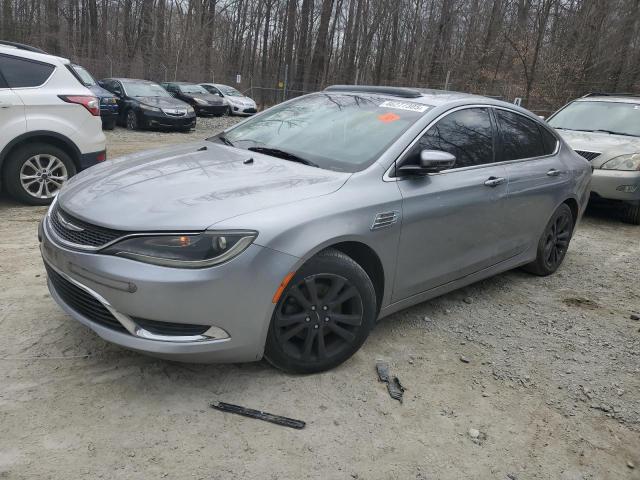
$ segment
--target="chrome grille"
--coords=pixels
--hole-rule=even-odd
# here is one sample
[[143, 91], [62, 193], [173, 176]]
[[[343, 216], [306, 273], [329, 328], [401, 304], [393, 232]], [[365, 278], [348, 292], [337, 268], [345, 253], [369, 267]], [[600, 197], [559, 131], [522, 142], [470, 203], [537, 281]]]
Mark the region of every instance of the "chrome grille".
[[586, 151], [580, 150], [575, 150], [576, 154], [577, 153], [587, 160], [590, 161], [594, 160], [596, 158], [601, 155], [601, 152]]
[[377, 214], [371, 227], [369, 229], [374, 230], [390, 226], [397, 221], [398, 212], [394, 211], [388, 212], [382, 212]]
[[76, 218], [61, 210], [56, 203], [53, 208], [48, 218], [50, 227], [59, 238], [69, 243], [82, 247], [99, 248], [127, 234], [127, 232], [118, 231], [90, 224]]

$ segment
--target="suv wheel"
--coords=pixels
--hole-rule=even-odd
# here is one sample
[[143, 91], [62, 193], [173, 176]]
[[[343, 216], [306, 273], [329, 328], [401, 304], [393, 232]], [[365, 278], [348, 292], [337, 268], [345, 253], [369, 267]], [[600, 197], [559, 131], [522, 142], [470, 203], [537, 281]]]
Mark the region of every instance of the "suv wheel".
[[280, 298], [273, 314], [265, 347], [265, 358], [277, 368], [293, 373], [314, 373], [330, 369], [344, 362], [361, 347], [376, 322], [376, 296], [372, 282], [361, 266], [348, 256], [336, 250], [328, 249], [313, 257], [299, 269]]
[[573, 213], [567, 204], [562, 204], [558, 208], [549, 221], [538, 243], [537, 253], [537, 257], [535, 261], [523, 267], [528, 272], [541, 276], [546, 276], [555, 272], [561, 264], [566, 254], [572, 236], [574, 223]]
[[623, 213], [622, 219], [626, 223], [634, 225], [640, 225], [640, 204], [635, 205], [628, 205]]
[[20, 147], [10, 154], [5, 169], [5, 185], [7, 190], [12, 196], [21, 201], [33, 205], [45, 205], [49, 204], [66, 181], [76, 173], [75, 165], [67, 153], [51, 144], [36, 143]]
[[139, 127], [138, 122], [138, 118], [136, 113], [134, 110], [130, 110], [127, 112], [126, 119], [126, 125], [127, 129], [132, 130], [137, 130]]

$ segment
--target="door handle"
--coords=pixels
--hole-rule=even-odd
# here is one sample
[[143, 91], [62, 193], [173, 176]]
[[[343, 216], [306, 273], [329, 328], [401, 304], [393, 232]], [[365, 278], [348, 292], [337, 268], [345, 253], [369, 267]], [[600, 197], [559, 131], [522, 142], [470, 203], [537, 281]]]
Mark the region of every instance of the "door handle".
[[554, 169], [550, 169], [547, 173], [546, 175], [552, 177], [558, 176], [562, 173], [560, 170]]
[[492, 176], [487, 179], [484, 183], [485, 186], [494, 187], [495, 187], [505, 182], [507, 180], [503, 177], [496, 177]]

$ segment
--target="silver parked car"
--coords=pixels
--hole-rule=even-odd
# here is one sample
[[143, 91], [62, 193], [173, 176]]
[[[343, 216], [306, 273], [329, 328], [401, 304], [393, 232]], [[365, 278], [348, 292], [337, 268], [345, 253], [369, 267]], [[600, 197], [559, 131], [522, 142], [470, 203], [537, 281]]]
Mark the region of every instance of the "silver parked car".
[[228, 114], [232, 115], [249, 116], [257, 113], [257, 106], [254, 100], [246, 96], [235, 88], [223, 84], [205, 83], [201, 83], [200, 86], [201, 86], [210, 93], [218, 95], [224, 98], [228, 106]]
[[53, 297], [67, 313], [112, 343], [164, 358], [187, 361], [255, 361], [265, 356], [272, 364], [289, 372], [316, 372], [335, 367], [359, 350], [378, 318], [520, 265], [539, 276], [553, 273], [563, 261], [571, 236], [588, 200], [591, 166], [534, 115], [516, 106], [483, 97], [441, 91], [378, 87], [337, 86], [280, 104], [205, 141], [135, 154], [113, 160], [74, 177], [62, 190], [40, 226], [41, 248]]
[[596, 200], [604, 199], [618, 203], [624, 220], [633, 224], [640, 225], [640, 96], [617, 94], [591, 94], [574, 101], [563, 107], [549, 119], [549, 124], [558, 130], [567, 143], [591, 163], [594, 169], [592, 184], [592, 198]]

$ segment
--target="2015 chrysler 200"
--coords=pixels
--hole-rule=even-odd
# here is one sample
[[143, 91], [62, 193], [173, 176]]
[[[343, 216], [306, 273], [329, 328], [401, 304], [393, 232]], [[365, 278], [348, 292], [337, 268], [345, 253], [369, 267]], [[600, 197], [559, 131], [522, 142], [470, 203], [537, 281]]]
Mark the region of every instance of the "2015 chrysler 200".
[[161, 357], [186, 361], [253, 361], [265, 356], [274, 366], [293, 372], [318, 372], [338, 365], [359, 350], [378, 318], [519, 265], [540, 276], [554, 272], [563, 260], [574, 229], [588, 201], [591, 166], [536, 117], [519, 107], [487, 98], [449, 92], [378, 87], [338, 86], [280, 104], [207, 140], [118, 158], [77, 175], [62, 189], [41, 227], [41, 248], [53, 297], [67, 313], [112, 343]]

